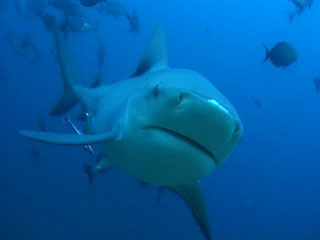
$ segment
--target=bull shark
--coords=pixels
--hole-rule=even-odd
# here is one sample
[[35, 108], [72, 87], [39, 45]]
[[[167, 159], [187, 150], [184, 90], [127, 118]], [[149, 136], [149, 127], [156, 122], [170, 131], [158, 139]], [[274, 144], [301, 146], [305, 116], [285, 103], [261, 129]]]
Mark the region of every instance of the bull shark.
[[63, 72], [64, 91], [53, 111], [56, 115], [68, 112], [77, 102], [81, 102], [88, 115], [85, 134], [62, 134], [32, 131], [19, 131], [23, 136], [37, 141], [54, 144], [69, 145], [80, 145], [101, 144], [105, 156], [99, 166], [108, 169], [115, 166], [127, 172], [142, 182], [167, 188], [180, 196], [189, 207], [197, 223], [206, 239], [211, 240], [211, 231], [203, 192], [199, 183], [200, 179], [208, 175], [223, 163], [239, 142], [243, 131], [242, 123], [236, 111], [229, 101], [202, 75], [193, 70], [169, 68], [164, 32], [160, 27], [156, 28], [152, 34], [141, 60], [135, 72], [128, 78], [112, 84], [92, 89], [82, 86], [73, 66], [67, 43], [56, 19], [50, 15], [44, 15], [43, 19], [45, 24], [53, 34], [60, 67]]

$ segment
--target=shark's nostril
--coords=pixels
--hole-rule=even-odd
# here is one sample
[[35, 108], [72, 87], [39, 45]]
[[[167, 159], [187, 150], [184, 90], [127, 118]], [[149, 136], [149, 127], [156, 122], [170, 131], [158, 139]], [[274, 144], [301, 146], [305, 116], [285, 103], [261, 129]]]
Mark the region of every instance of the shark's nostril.
[[177, 101], [178, 99], [178, 104], [177, 105], [178, 109], [180, 109], [182, 105], [185, 98], [185, 94], [183, 93], [179, 93], [178, 96]]
[[179, 103], [182, 103], [190, 94], [187, 92], [180, 92], [178, 96]]

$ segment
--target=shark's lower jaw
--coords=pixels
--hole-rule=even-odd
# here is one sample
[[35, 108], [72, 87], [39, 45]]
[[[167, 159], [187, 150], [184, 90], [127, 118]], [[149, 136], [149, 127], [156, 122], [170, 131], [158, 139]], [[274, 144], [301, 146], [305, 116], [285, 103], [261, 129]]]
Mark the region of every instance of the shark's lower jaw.
[[219, 164], [219, 163], [213, 152], [207, 149], [202, 145], [196, 141], [191, 138], [177, 132], [169, 129], [168, 128], [153, 126], [149, 126], [151, 127], [146, 127], [145, 129], [155, 130], [156, 131], [160, 131], [164, 133], [168, 134], [176, 138], [178, 139], [176, 140], [180, 140], [193, 147], [203, 153], [209, 156], [217, 167]]
[[[167, 128], [150, 126], [144, 126], [132, 134], [124, 133], [122, 139], [116, 142], [106, 144], [105, 149], [112, 158], [116, 159], [117, 165], [122, 169], [126, 170], [141, 181], [152, 184], [166, 186], [170, 186], [183, 185], [196, 182], [200, 179], [210, 174], [218, 165], [215, 156], [202, 145], [189, 137], [176, 132]], [[127, 151], [123, 151], [124, 146]]]

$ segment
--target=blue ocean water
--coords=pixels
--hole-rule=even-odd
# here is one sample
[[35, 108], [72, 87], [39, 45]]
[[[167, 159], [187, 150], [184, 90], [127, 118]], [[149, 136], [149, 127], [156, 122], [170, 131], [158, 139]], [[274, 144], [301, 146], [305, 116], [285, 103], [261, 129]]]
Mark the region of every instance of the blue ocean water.
[[[320, 96], [315, 90], [312, 79], [320, 75], [319, 61], [320, 51], [320, 2], [315, 0], [313, 5], [290, 23], [286, 13], [294, 8], [292, 3], [286, 0], [246, 0], [217, 1], [201, 0], [175, 1], [119, 0], [126, 8], [139, 14], [140, 28], [139, 34], [128, 31], [128, 22], [123, 18], [115, 19], [93, 8], [84, 9], [86, 15], [93, 23], [97, 22], [97, 31], [70, 34], [68, 41], [76, 65], [85, 83], [89, 83], [97, 71], [96, 49], [102, 41], [106, 49], [106, 57], [103, 69], [103, 82], [107, 84], [128, 77], [135, 69], [154, 26], [161, 25], [166, 32], [170, 66], [192, 69], [204, 74], [232, 103], [238, 111], [244, 127], [244, 134], [241, 142], [224, 164], [209, 176], [201, 180], [206, 199], [213, 239], [320, 239], [320, 184], [319, 171]], [[169, 191], [165, 191], [160, 201], [156, 201], [159, 188], [150, 186], [141, 187], [138, 181], [119, 168], [97, 177], [91, 186], [82, 168], [83, 164], [93, 163], [94, 159], [83, 148], [48, 145], [33, 142], [22, 137], [17, 132], [22, 129], [37, 129], [37, 118], [42, 117], [51, 132], [72, 132], [69, 126], [61, 123], [62, 117], [51, 117], [50, 112], [62, 89], [61, 76], [55, 56], [52, 38], [38, 18], [19, 15], [12, 0], [0, 6], [0, 43], [1, 47], [0, 84], [1, 133], [0, 182], [0, 239], [137, 239], [141, 240], [184, 239], [205, 239], [188, 208], [180, 198]], [[298, 61], [285, 69], [274, 67], [270, 62], [260, 65], [265, 53], [262, 44], [272, 47], [278, 41], [289, 41], [298, 51]], [[30, 56], [22, 57], [14, 53], [6, 36], [9, 30], [21, 38], [27, 31], [41, 53], [41, 61], [31, 62]], [[261, 102], [260, 109], [252, 102], [253, 97]], [[72, 117], [77, 117], [74, 109]]]

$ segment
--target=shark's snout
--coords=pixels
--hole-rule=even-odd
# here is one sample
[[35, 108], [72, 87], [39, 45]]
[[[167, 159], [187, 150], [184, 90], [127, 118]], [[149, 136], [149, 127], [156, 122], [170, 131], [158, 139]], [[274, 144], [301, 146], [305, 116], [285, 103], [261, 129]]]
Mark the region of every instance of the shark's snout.
[[153, 100], [149, 100], [147, 106], [143, 109], [148, 109], [144, 124], [144, 128], [158, 128], [176, 134], [176, 136], [182, 136], [190, 142], [195, 143], [194, 146], [198, 146], [212, 157], [215, 166], [219, 165], [224, 161], [231, 151], [236, 145], [240, 139], [242, 134], [242, 124], [238, 117], [230, 111], [224, 105], [214, 98], [210, 99], [204, 97], [197, 93], [190, 90], [164, 88], [158, 84], [153, 90]]

